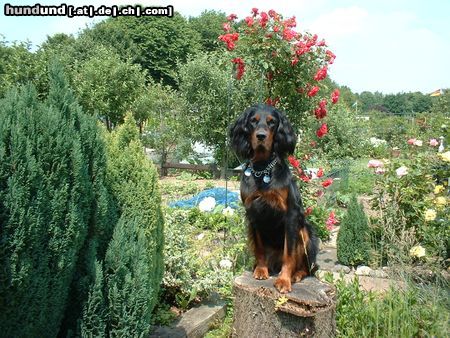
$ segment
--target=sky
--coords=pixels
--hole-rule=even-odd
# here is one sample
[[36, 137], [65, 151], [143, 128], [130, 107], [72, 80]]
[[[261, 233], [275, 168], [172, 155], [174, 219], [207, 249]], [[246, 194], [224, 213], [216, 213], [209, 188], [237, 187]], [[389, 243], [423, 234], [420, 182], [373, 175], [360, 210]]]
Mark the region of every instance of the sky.
[[[446, 0], [281, 0], [274, 1], [262, 0], [224, 0], [220, 1], [200, 0], [193, 2], [178, 0], [139, 0], [140, 4], [146, 6], [174, 6], [174, 10], [187, 17], [200, 15], [203, 10], [213, 10], [237, 14], [239, 19], [246, 18], [254, 6], [265, 11], [273, 9], [285, 17], [295, 16], [297, 21], [297, 31], [307, 31], [318, 34], [320, 39], [325, 39], [329, 47], [337, 57], [334, 64], [329, 69], [330, 77], [340, 85], [345, 85], [351, 88], [353, 92], [372, 91], [379, 91], [385, 94], [402, 92], [419, 91], [426, 94], [441, 88], [450, 88], [450, 1]], [[46, 0], [34, 1], [0, 0], [0, 37], [7, 41], [31, 41], [34, 51], [49, 36], [58, 33], [77, 34], [80, 30], [105, 18], [73, 17], [13, 17], [4, 15], [5, 4], [16, 5], [33, 5], [38, 2], [42, 5], [60, 5], [64, 1]], [[107, 1], [103, 0], [75, 1], [67, 0], [65, 4], [78, 6], [87, 4], [97, 6], [119, 4], [133, 4], [135, 1]]]

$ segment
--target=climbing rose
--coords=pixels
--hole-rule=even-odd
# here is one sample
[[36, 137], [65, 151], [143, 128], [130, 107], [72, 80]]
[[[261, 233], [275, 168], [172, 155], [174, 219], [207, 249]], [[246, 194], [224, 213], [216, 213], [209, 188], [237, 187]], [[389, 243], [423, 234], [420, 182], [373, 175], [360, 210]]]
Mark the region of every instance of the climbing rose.
[[237, 33], [227, 33], [229, 34], [220, 35], [218, 39], [226, 43], [227, 45], [228, 50], [232, 51], [235, 47], [235, 43], [233, 43], [239, 39], [239, 34]]
[[249, 27], [253, 26], [254, 22], [254, 19], [251, 17], [246, 17], [245, 20], [247, 24], [248, 28]]
[[332, 92], [331, 97], [332, 103], [335, 104], [337, 103], [340, 95], [340, 93], [338, 89], [336, 89]]
[[334, 225], [338, 224], [339, 222], [335, 216], [335, 215], [334, 211], [331, 211], [328, 218], [326, 222], [327, 229], [330, 231], [332, 230]]
[[293, 156], [289, 156], [288, 159], [289, 163], [295, 168], [298, 168], [300, 164], [299, 160], [297, 159]]
[[307, 95], [310, 97], [312, 97], [316, 95], [319, 90], [319, 87], [317, 86], [313, 86], [315, 87], [312, 87], [310, 91], [309, 91]]
[[257, 15], [259, 10], [257, 9], [259, 8], [252, 8], [253, 17], [254, 16], [256, 16]]
[[310, 205], [305, 211], [305, 216], [307, 216], [311, 214], [313, 209]]
[[239, 80], [241, 79], [244, 73], [245, 69], [245, 65], [243, 60], [241, 59], [243, 58], [234, 58], [231, 62], [237, 65], [237, 68], [236, 79]]
[[232, 15], [231, 13], [228, 17], [227, 15], [227, 19], [228, 21], [232, 21], [236, 19], [237, 19], [237, 15], [232, 13]]
[[295, 31], [288, 28], [287, 28], [283, 30], [283, 39], [287, 41], [290, 41], [297, 36], [297, 33]]
[[278, 16], [275, 10], [271, 9], [268, 13], [270, 17], [274, 18], [274, 19]]
[[316, 175], [317, 175], [318, 178], [322, 177], [324, 173], [323, 169], [321, 168], [319, 168], [319, 169]]
[[326, 123], [325, 123], [323, 124], [322, 124], [320, 128], [316, 131], [316, 135], [320, 138], [321, 138], [325, 135], [326, 135], [328, 131]]
[[327, 67], [325, 66], [317, 71], [316, 75], [314, 76], [314, 80], [319, 81], [324, 80], [327, 75]]
[[328, 62], [329, 64], [333, 64], [336, 57], [336, 55], [332, 52], [329, 50], [327, 50], [326, 53], [329, 58]]
[[223, 29], [226, 33], [227, 32], [231, 29], [231, 25], [227, 22], [228, 23], [223, 23]]
[[326, 99], [322, 99], [319, 103], [319, 107], [315, 109], [315, 115], [317, 119], [321, 119], [325, 117], [327, 113], [326, 105], [327, 103]]
[[269, 18], [266, 12], [261, 12], [260, 17], [261, 15], [260, 24], [263, 29], [266, 25], [269, 19]]
[[330, 178], [326, 179], [326, 180], [322, 182], [322, 186], [325, 188], [329, 186], [333, 183], [333, 179], [331, 178]]

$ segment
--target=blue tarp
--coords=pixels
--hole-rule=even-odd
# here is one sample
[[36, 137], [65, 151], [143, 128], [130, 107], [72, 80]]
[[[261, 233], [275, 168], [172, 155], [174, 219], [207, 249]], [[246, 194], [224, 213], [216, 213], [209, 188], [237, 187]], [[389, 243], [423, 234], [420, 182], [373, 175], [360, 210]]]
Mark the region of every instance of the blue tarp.
[[203, 199], [207, 197], [211, 197], [215, 198], [216, 202], [216, 206], [221, 205], [225, 206], [225, 199], [227, 195], [227, 198], [228, 206], [233, 208], [237, 208], [239, 198], [238, 193], [228, 190], [227, 194], [225, 188], [214, 188], [205, 190], [196, 195], [191, 198], [186, 200], [182, 200], [170, 203], [169, 206], [175, 208], [192, 208], [198, 206]]

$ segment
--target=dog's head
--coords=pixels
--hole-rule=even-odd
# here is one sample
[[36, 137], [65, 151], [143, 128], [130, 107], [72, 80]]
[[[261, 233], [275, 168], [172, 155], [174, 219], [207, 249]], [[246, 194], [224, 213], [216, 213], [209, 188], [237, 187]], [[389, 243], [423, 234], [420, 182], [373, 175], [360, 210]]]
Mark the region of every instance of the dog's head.
[[255, 161], [263, 160], [267, 160], [274, 151], [281, 158], [293, 153], [296, 145], [296, 136], [290, 123], [282, 112], [269, 105], [261, 104], [248, 107], [230, 128], [230, 135], [231, 145], [235, 152], [241, 157], [245, 159], [251, 159]]

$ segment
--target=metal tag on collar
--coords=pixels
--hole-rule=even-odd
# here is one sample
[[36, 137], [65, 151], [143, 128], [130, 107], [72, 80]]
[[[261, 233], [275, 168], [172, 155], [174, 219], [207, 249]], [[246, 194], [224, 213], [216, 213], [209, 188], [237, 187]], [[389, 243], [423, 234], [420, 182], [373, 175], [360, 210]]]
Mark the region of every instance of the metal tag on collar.
[[271, 181], [271, 177], [267, 174], [266, 173], [263, 177], [263, 182], [267, 184], [268, 183]]
[[247, 167], [245, 171], [244, 170], [244, 175], [248, 177], [251, 176], [251, 172], [252, 174], [251, 169], [252, 168]]

